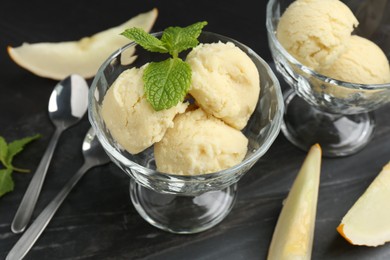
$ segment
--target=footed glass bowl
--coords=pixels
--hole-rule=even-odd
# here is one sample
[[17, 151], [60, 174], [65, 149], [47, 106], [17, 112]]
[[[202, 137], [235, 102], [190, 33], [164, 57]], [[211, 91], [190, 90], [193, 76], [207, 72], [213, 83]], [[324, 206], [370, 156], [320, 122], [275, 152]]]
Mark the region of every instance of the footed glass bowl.
[[[133, 155], [127, 152], [115, 141], [106, 127], [101, 114], [102, 101], [107, 91], [121, 72], [132, 67], [140, 67], [149, 61], [156, 61], [162, 58], [161, 54], [146, 52], [139, 46], [133, 43], [125, 46], [114, 53], [106, 60], [97, 73], [90, 88], [89, 103], [89, 119], [101, 143], [113, 162], [131, 177], [130, 191], [131, 199], [135, 207], [142, 217], [156, 227], [175, 233], [196, 233], [207, 229], [219, 223], [230, 211], [234, 203], [237, 191], [236, 183], [257, 161], [269, 148], [277, 136], [281, 126], [283, 111], [283, 98], [278, 81], [269, 66], [254, 52], [244, 45], [232, 39], [213, 33], [203, 32], [199, 38], [200, 43], [224, 42], [231, 41], [246, 53], [253, 60], [259, 72], [261, 84], [261, 89], [258, 103], [254, 112], [243, 132], [249, 140], [248, 151], [244, 160], [239, 164], [228, 169], [213, 173], [194, 176], [183, 176], [164, 173], [156, 170], [152, 146], [139, 154]], [[134, 60], [131, 55], [136, 55], [135, 61], [129, 65], [129, 61]], [[159, 37], [161, 33], [154, 34]]]
[[[270, 49], [277, 69], [285, 80], [292, 88], [284, 94], [286, 108], [282, 128], [284, 134], [293, 144], [307, 151], [315, 143], [321, 143], [324, 156], [333, 157], [350, 155], [362, 149], [372, 138], [375, 126], [375, 120], [372, 111], [390, 102], [390, 84], [358, 84], [337, 80], [320, 74], [299, 62], [282, 47], [277, 38], [276, 31], [280, 17], [293, 0], [269, 0], [267, 7], [267, 13], [266, 24]], [[354, 33], [375, 42], [390, 59], [390, 20], [388, 14], [390, 10], [390, 5], [388, 1], [349, 0], [343, 1], [352, 11], [360, 22]]]

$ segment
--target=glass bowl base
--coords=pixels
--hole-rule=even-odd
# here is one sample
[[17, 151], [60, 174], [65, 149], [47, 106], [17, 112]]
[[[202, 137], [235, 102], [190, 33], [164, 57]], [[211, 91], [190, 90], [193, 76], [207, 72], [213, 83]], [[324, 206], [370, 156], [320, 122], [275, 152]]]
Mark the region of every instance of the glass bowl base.
[[173, 194], [165, 194], [159, 193], [144, 187], [131, 179], [130, 184], [130, 195], [132, 203], [140, 215], [149, 223], [156, 227], [169, 232], [179, 234], [190, 234], [204, 231], [220, 223], [230, 212], [234, 204], [237, 194], [237, 183], [222, 190], [207, 192], [197, 196], [180, 196]]
[[375, 119], [373, 113], [365, 113], [349, 115], [333, 114], [324, 112], [317, 109], [296, 95], [297, 94], [291, 89], [284, 94], [285, 108], [284, 118], [281, 129], [286, 138], [295, 145], [303, 150], [308, 151], [313, 144], [318, 143], [322, 146], [323, 155], [327, 157], [338, 157], [350, 155], [355, 153], [362, 149], [372, 138], [375, 126]]

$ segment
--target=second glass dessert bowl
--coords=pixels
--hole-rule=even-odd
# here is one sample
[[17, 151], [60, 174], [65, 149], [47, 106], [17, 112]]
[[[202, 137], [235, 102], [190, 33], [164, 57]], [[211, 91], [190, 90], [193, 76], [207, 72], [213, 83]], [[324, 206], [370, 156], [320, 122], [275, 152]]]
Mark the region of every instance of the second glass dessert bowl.
[[[277, 136], [280, 130], [283, 112], [283, 99], [278, 81], [266, 62], [250, 49], [244, 45], [232, 39], [213, 33], [203, 32], [199, 38], [200, 43], [232, 42], [250, 57], [258, 69], [261, 87], [259, 99], [255, 110], [243, 132], [248, 139], [248, 151], [243, 161], [239, 164], [225, 170], [213, 173], [191, 176], [169, 174], [157, 171], [152, 146], [139, 154], [134, 155], [127, 152], [115, 141], [106, 127], [101, 114], [101, 107], [105, 94], [120, 73], [133, 67], [140, 67], [148, 62], [159, 60], [161, 54], [147, 52], [134, 43], [125, 46], [113, 54], [101, 67], [95, 77], [91, 86], [89, 98], [89, 118], [102, 145], [115, 164], [131, 177], [130, 192], [132, 202], [136, 209], [143, 218], [151, 224], [166, 231], [185, 234], [199, 232], [210, 228], [222, 221], [230, 211], [235, 201], [237, 190], [236, 183], [257, 161], [269, 148]], [[128, 64], [129, 56], [132, 56], [134, 50], [137, 57], [134, 63]], [[162, 33], [155, 33], [158, 38]]]
[[[267, 15], [266, 22], [269, 45], [277, 69], [292, 89], [284, 93], [284, 98], [286, 107], [282, 130], [287, 139], [300, 148], [307, 150], [315, 143], [321, 143], [324, 156], [333, 157], [350, 155], [362, 149], [372, 138], [375, 126], [374, 110], [390, 102], [390, 82], [386, 84], [359, 84], [341, 81], [321, 74], [303, 65], [285, 50], [277, 38], [276, 31], [280, 18], [283, 13], [294, 0], [269, 0], [267, 7]], [[384, 2], [375, 4], [371, 1], [350, 0], [344, 2], [352, 11], [359, 21], [359, 25], [355, 33], [373, 41], [382, 49], [389, 60], [390, 52], [390, 19], [386, 18], [386, 14], [390, 11], [390, 4]]]

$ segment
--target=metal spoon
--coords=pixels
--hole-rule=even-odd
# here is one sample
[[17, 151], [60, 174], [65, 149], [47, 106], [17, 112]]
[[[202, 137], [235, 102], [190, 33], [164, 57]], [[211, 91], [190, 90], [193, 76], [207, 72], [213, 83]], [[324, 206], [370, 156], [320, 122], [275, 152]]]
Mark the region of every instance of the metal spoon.
[[40, 193], [45, 176], [54, 151], [59, 138], [63, 131], [80, 121], [87, 109], [88, 101], [88, 86], [84, 78], [78, 75], [71, 75], [56, 85], [50, 97], [48, 108], [49, 112], [49, 116], [56, 128], [42, 159], [26, 191], [13, 220], [11, 227], [12, 232], [17, 233], [23, 232], [30, 219]]
[[21, 237], [8, 254], [5, 260], [18, 259], [22, 259], [29, 251], [46, 227], [68, 194], [86, 172], [93, 167], [102, 165], [107, 163], [111, 160], [109, 158], [100, 144], [92, 128], [86, 134], [82, 147], [84, 158], [84, 164], [79, 169], [76, 174], [72, 177], [58, 194], [46, 207]]

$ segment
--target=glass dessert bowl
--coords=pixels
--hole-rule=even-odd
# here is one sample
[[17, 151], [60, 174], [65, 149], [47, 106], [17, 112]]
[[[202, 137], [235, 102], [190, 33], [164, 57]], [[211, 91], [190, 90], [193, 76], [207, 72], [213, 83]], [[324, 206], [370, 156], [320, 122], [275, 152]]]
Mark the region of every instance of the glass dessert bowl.
[[[248, 139], [248, 151], [243, 161], [239, 164], [221, 171], [207, 174], [189, 176], [168, 174], [156, 170], [153, 146], [138, 154], [133, 155], [125, 151], [110, 134], [101, 115], [101, 109], [104, 96], [120, 73], [133, 67], [140, 67], [148, 62], [159, 60], [161, 54], [147, 52], [134, 43], [125, 46], [111, 55], [101, 67], [96, 75], [90, 88], [89, 103], [89, 119], [102, 145], [114, 163], [131, 177], [130, 182], [130, 192], [131, 200], [136, 209], [143, 218], [151, 224], [166, 231], [185, 234], [199, 232], [212, 227], [224, 219], [230, 211], [235, 201], [237, 190], [236, 183], [257, 161], [269, 148], [277, 136], [281, 126], [283, 111], [283, 99], [278, 81], [266, 62], [250, 49], [244, 45], [232, 39], [212, 33], [204, 32], [199, 37], [200, 43], [227, 42], [232, 42], [248, 55], [258, 69], [261, 87], [260, 94], [255, 110], [246, 126], [242, 131]], [[127, 60], [134, 50], [137, 57], [135, 61], [129, 65]], [[162, 33], [156, 33], [155, 36], [159, 37]]]
[[[324, 156], [333, 157], [350, 155], [362, 149], [372, 138], [375, 126], [374, 110], [390, 102], [390, 82], [383, 84], [360, 84], [342, 81], [321, 74], [299, 62], [284, 48], [278, 39], [276, 33], [278, 24], [282, 15], [288, 6], [295, 1], [289, 0], [269, 0], [267, 7], [267, 13], [266, 24], [270, 49], [278, 71], [291, 88], [283, 94], [286, 108], [283, 119], [282, 130], [287, 139], [300, 148], [307, 150], [315, 143], [321, 144]], [[390, 6], [386, 1], [374, 3], [370, 1], [349, 0], [343, 2], [348, 6], [359, 22], [358, 26], [352, 33], [366, 38], [378, 45], [386, 55], [388, 60], [390, 57], [390, 19], [386, 18], [386, 14], [390, 11]]]

